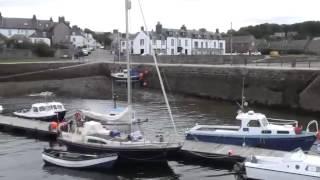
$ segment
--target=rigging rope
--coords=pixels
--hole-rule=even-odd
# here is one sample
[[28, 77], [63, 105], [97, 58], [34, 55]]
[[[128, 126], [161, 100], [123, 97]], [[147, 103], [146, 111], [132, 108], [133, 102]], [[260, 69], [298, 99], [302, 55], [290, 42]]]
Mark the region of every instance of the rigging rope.
[[[153, 59], [154, 59], [155, 67], [159, 78], [162, 91], [167, 107], [168, 111], [171, 121], [172, 124], [176, 135], [178, 135], [178, 134], [173, 117], [169, 102], [167, 96], [164, 86], [162, 78], [158, 65], [157, 59], [155, 55], [155, 53], [152, 47], [151, 41], [149, 41], [149, 45]], [[141, 1], [139, 0], [138, 0], [140, 11], [143, 19], [144, 25], [146, 29], [147, 36], [150, 38], [150, 33], [149, 35], [148, 28], [146, 22], [146, 21], [142, 7]]]

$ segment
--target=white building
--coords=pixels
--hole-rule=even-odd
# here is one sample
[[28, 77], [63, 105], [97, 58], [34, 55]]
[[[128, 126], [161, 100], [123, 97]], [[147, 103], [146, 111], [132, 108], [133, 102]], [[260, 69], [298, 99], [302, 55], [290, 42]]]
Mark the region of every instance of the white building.
[[[157, 54], [168, 55], [224, 55], [226, 45], [224, 40], [221, 40], [221, 35], [217, 32], [215, 33], [207, 31], [204, 29], [200, 29], [199, 31], [193, 30], [187, 30], [184, 25], [179, 29], [163, 29], [161, 24], [159, 22], [156, 26], [156, 31], [149, 32], [150, 38], [142, 27], [140, 32], [133, 36], [130, 36], [130, 52], [133, 54], [151, 54], [151, 48], [154, 49]], [[121, 52], [124, 53], [126, 49], [126, 42], [124, 38], [122, 38], [121, 43]], [[151, 47], [150, 46], [150, 41], [151, 43]]]
[[36, 44], [39, 43], [44, 43], [48, 45], [49, 46], [51, 46], [51, 41], [49, 37], [48, 36], [47, 32], [41, 31], [36, 31], [35, 33], [30, 36], [29, 37], [32, 43]]
[[74, 46], [75, 47], [84, 47], [86, 45], [86, 41], [85, 34], [79, 27], [75, 26], [73, 26], [71, 30], [70, 41]]

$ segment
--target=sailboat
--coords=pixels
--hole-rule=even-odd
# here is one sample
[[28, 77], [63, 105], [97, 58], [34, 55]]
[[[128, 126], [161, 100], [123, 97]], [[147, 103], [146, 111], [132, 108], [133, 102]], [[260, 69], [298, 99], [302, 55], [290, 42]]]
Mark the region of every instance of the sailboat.
[[[92, 121], [88, 122], [85, 122], [83, 126], [78, 126], [69, 132], [62, 132], [60, 138], [59, 136], [58, 141], [64, 144], [68, 147], [68, 150], [101, 153], [117, 153], [119, 156], [119, 160], [141, 162], [155, 162], [167, 160], [168, 155], [173, 154], [180, 150], [182, 143], [180, 142], [171, 142], [166, 140], [163, 136], [159, 136], [157, 140], [150, 140], [143, 135], [138, 125], [137, 127], [131, 122], [134, 122], [136, 118], [132, 108], [131, 87], [131, 79], [129, 75], [127, 78], [128, 100], [128, 105], [129, 115], [127, 120], [128, 124], [128, 129], [127, 133], [110, 130], [106, 130], [101, 123]], [[177, 135], [176, 128], [172, 116], [171, 111], [166, 94], [156, 59], [155, 58], [155, 63], [165, 100], [174, 129]], [[126, 35], [127, 42], [129, 42], [128, 13], [131, 8], [131, 4], [129, 0], [125, 0], [126, 8]], [[130, 73], [130, 64], [129, 43], [127, 43], [127, 69]]]

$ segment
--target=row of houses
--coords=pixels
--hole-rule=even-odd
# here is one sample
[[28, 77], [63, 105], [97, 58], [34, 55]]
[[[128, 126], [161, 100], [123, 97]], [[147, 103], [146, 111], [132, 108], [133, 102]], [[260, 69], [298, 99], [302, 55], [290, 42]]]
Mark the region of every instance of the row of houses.
[[92, 34], [86, 33], [77, 26], [70, 27], [70, 22], [66, 21], [64, 17], [59, 17], [57, 22], [54, 22], [52, 18], [48, 20], [43, 20], [37, 19], [36, 14], [31, 18], [15, 18], [3, 17], [0, 11], [0, 42], [4, 42], [5, 39], [13, 39], [20, 43], [24, 41], [29, 41], [33, 43], [45, 43], [50, 46], [60, 45], [67, 47], [81, 47], [86, 46], [91, 47], [95, 47], [99, 45], [92, 36]]
[[[214, 32], [207, 31], [206, 29], [194, 30], [188, 30], [184, 24], [180, 29], [173, 29], [163, 28], [161, 23], [159, 21], [156, 26], [155, 31], [146, 32], [143, 27], [142, 27], [140, 32], [130, 36], [129, 46], [129, 50], [131, 54], [143, 55], [151, 55], [151, 48], [159, 55], [225, 55], [226, 44], [218, 30]], [[116, 29], [113, 34], [113, 41], [112, 46], [115, 50], [123, 53], [127, 51], [127, 42], [125, 39], [125, 35], [120, 33]]]

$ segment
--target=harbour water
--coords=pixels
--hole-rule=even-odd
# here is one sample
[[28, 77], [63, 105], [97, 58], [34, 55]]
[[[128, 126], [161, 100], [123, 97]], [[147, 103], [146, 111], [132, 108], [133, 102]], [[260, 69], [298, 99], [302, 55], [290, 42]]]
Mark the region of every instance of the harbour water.
[[[12, 180], [29, 179], [38, 180], [43, 179], [54, 180], [59, 179], [78, 180], [121, 179], [191, 179], [217, 179], [228, 180], [235, 179], [234, 174], [222, 164], [216, 164], [212, 166], [206, 166], [200, 162], [191, 163], [171, 161], [166, 164], [154, 166], [132, 165], [117, 167], [108, 172], [101, 172], [70, 170], [51, 166], [44, 166], [41, 157], [41, 153], [44, 147], [48, 147], [53, 143], [24, 136], [24, 134], [15, 133], [0, 133], [0, 180]], [[172, 105], [174, 116], [179, 134], [183, 137], [184, 132], [196, 123], [203, 124], [238, 124], [234, 118], [238, 109], [236, 103], [200, 99], [177, 95], [170, 95], [170, 100]], [[148, 90], [134, 90], [134, 107], [136, 110], [136, 116], [141, 119], [148, 118], [148, 122], [143, 124], [142, 127], [147, 136], [153, 137], [159, 133], [172, 134], [173, 130], [169, 118], [161, 93]], [[90, 109], [94, 109], [98, 111], [103, 111], [112, 107], [114, 103], [110, 100], [105, 100], [83, 99], [69, 97], [58, 96], [50, 98], [64, 103], [69, 112], [68, 116], [71, 118], [73, 112], [80, 108]], [[271, 117], [276, 118], [297, 119], [305, 126], [307, 122], [313, 119], [318, 119], [314, 115], [310, 115], [288, 110], [281, 110], [258, 107], [251, 107], [256, 111], [264, 113]], [[32, 97], [26, 96], [7, 98], [1, 98], [2, 105], [6, 108], [4, 114], [11, 115], [13, 111], [23, 108], [28, 108], [33, 103], [45, 100], [40, 97]], [[118, 105], [126, 105], [120, 101], [125, 99], [124, 92], [119, 92], [119, 101]]]

